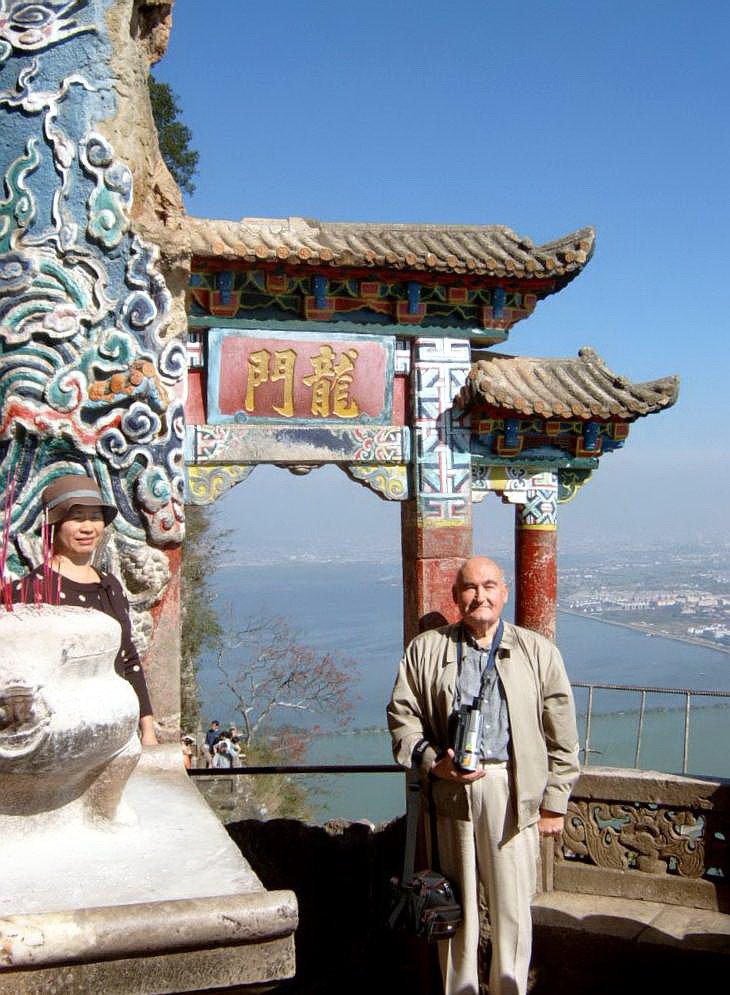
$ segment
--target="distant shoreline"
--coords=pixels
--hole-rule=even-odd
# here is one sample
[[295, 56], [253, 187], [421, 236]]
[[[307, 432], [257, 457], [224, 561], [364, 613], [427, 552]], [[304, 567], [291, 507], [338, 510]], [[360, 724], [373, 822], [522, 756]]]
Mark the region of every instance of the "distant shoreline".
[[721, 646], [698, 637], [677, 635], [653, 630], [643, 623], [623, 622], [611, 619], [603, 618], [596, 614], [585, 613], [574, 609], [558, 607], [558, 612], [632, 630], [649, 636], [698, 646], [719, 652], [730, 656], [730, 647]]

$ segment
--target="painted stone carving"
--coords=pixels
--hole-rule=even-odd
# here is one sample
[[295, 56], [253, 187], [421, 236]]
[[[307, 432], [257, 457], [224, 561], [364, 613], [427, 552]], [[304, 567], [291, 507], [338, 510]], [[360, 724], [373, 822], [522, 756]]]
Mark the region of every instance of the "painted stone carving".
[[706, 833], [706, 815], [685, 809], [634, 804], [571, 800], [558, 859], [577, 859], [600, 867], [618, 870], [634, 870], [656, 874], [670, 873], [690, 878], [703, 876], [707, 870], [705, 859]]
[[[151, 548], [178, 544], [183, 538], [184, 486], [182, 384], [187, 362], [180, 340], [167, 336], [172, 301], [158, 263], [158, 250], [133, 232], [130, 221], [133, 198], [132, 173], [100, 131], [97, 123], [114, 115], [116, 100], [106, 16], [112, 0], [22, 3], [0, 0], [0, 114], [2, 118], [2, 191], [0, 195], [0, 505], [10, 479], [16, 480], [8, 571], [17, 576], [37, 557], [32, 536], [38, 527], [40, 491], [56, 476], [80, 468], [97, 478], [105, 498], [119, 508], [110, 549], [130, 592], [136, 589], [129, 580], [143, 571], [149, 605], [160, 599], [170, 572]], [[137, 620], [138, 627], [151, 629], [151, 618]]]
[[368, 487], [380, 496], [386, 500], [407, 500], [410, 496], [407, 469], [405, 465], [386, 466], [374, 465], [343, 464], [342, 468], [350, 478]]

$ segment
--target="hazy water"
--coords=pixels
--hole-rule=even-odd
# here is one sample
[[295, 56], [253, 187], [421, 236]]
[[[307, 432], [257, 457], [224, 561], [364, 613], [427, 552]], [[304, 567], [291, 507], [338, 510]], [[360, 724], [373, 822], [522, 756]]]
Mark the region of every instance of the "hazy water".
[[[355, 659], [358, 665], [353, 733], [315, 736], [308, 758], [313, 763], [391, 763], [390, 742], [385, 729], [385, 712], [402, 646], [401, 580], [399, 563], [292, 563], [239, 568], [230, 567], [218, 572], [215, 581], [221, 604], [232, 603], [234, 620], [280, 613], [296, 628], [298, 638], [320, 649]], [[706, 648], [656, 637], [561, 612], [558, 618], [558, 640], [571, 681], [730, 690], [730, 655]], [[317, 783], [315, 802], [318, 820], [335, 817], [381, 821], [403, 812], [403, 781], [399, 775], [359, 775], [306, 778], [305, 784]], [[608, 691], [595, 693], [591, 740], [591, 764], [633, 766], [639, 695]], [[668, 694], [648, 696], [640, 762], [641, 768], [681, 771], [685, 700]], [[693, 697], [688, 769], [692, 773], [730, 777], [730, 699], [722, 706]], [[219, 675], [210, 661], [203, 663], [200, 674], [204, 721], [215, 716], [225, 723], [236, 719], [231, 699], [220, 686]], [[576, 698], [582, 743], [586, 692], [578, 688]]]

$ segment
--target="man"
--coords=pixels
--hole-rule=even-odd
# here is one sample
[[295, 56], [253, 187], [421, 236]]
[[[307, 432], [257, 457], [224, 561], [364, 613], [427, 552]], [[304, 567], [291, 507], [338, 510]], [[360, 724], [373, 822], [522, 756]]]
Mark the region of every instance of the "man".
[[205, 745], [208, 755], [208, 766], [212, 766], [212, 761], [214, 757], [214, 748], [219, 736], [219, 731], [220, 725], [218, 720], [212, 720], [205, 736]]
[[[572, 693], [559, 651], [548, 639], [500, 619], [509, 594], [501, 568], [491, 559], [475, 557], [463, 563], [451, 591], [462, 622], [420, 634], [406, 647], [387, 712], [396, 761], [406, 768], [417, 766], [432, 783], [442, 872], [455, 884], [464, 908], [464, 923], [452, 939], [438, 944], [445, 995], [478, 995], [479, 880], [488, 900], [492, 948], [489, 995], [525, 995], [532, 937], [530, 903], [535, 890], [538, 835], [560, 837], [570, 791], [578, 775], [578, 744]], [[482, 712], [482, 732], [477, 748], [477, 768], [469, 773], [454, 762], [454, 718], [461, 706], [476, 707]]]

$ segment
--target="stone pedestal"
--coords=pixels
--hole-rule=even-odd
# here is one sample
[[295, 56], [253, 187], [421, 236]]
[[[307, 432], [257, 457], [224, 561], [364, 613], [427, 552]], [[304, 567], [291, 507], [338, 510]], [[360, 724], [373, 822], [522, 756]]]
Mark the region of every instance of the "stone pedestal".
[[100, 613], [78, 609], [28, 609], [0, 615], [0, 832], [0, 990], [14, 994], [46, 991], [123, 993], [184, 992], [230, 987], [257, 992], [294, 973], [293, 934], [297, 924], [297, 901], [290, 891], [267, 892], [188, 779], [178, 744], [145, 749], [130, 776], [138, 755], [136, 698], [126, 682], [114, 674], [113, 662], [119, 640], [118, 624]]

